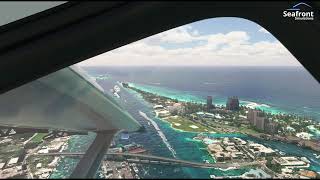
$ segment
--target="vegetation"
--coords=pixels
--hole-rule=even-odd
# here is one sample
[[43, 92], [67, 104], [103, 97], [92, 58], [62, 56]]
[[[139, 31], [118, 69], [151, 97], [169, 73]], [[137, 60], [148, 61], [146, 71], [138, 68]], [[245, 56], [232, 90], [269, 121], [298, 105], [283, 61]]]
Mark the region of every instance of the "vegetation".
[[36, 169], [36, 165], [39, 163], [43, 164], [42, 165], [42, 166], [46, 166], [54, 160], [54, 157], [50, 156], [42, 156], [40, 157], [30, 156], [26, 159], [26, 163], [31, 166], [29, 166], [31, 171], [31, 173], [35, 173]]
[[[173, 124], [172, 127], [179, 129], [189, 130], [194, 132], [199, 132], [200, 130], [211, 129], [216, 132], [236, 132], [251, 135], [258, 135], [262, 133], [266, 134], [270, 133], [247, 124], [249, 123], [245, 117], [247, 115], [246, 112], [250, 109], [245, 106], [240, 106], [239, 111], [229, 111], [222, 107], [217, 107], [214, 109], [208, 111], [206, 105], [207, 104], [203, 104], [194, 102], [180, 102], [183, 106], [185, 111], [181, 114], [175, 113], [171, 113], [171, 115], [179, 115], [179, 117], [183, 118], [185, 123], [190, 124], [198, 124], [195, 126], [202, 126], [206, 128], [191, 129], [188, 125], [182, 125], [179, 127]], [[313, 125], [316, 129], [320, 129], [320, 124], [315, 121], [310, 117], [303, 116], [298, 116], [294, 114], [274, 114], [263, 112], [265, 118], [271, 121], [276, 123], [276, 134], [283, 136], [290, 136], [294, 135], [299, 132], [308, 132], [307, 126]], [[137, 92], [148, 102], [152, 104], [160, 104], [166, 107], [169, 102], [179, 102], [178, 100], [158, 95], [154, 93], [146, 92], [137, 88], [125, 84], [124, 86], [133, 90]], [[198, 112], [206, 112], [216, 114], [218, 114], [224, 118], [219, 119], [212, 117], [201, 117], [195, 114]], [[287, 129], [288, 126], [294, 128], [295, 132], [291, 132], [290, 129]]]
[[0, 147], [0, 159], [5, 162], [6, 161], [10, 160], [11, 158], [18, 157], [23, 151], [22, 146], [18, 145], [10, 144], [11, 145], [1, 146]]
[[205, 104], [196, 103], [186, 102], [188, 103], [184, 103], [185, 110], [185, 114], [190, 114], [195, 113], [201, 111], [206, 111], [206, 109], [207, 109]]
[[273, 163], [272, 159], [274, 158], [272, 157], [266, 157], [267, 162], [266, 165], [269, 169], [277, 173], [281, 173], [281, 165], [274, 163]]
[[36, 133], [38, 134], [34, 136], [30, 141], [36, 143], [42, 142], [43, 141], [43, 137], [47, 135], [47, 133]]
[[259, 134], [259, 132], [252, 128], [250, 127], [252, 126], [239, 126], [239, 131], [244, 134], [251, 134], [251, 135], [255, 134]]

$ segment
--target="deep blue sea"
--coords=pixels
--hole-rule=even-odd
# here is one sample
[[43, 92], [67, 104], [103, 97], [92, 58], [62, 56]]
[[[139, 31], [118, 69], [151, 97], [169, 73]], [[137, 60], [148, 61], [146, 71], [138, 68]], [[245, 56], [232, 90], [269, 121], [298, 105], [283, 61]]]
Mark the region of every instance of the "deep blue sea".
[[278, 110], [282, 112], [289, 112], [313, 117], [320, 120], [320, 85], [303, 67], [119, 67], [111, 67], [109, 68], [101, 67], [99, 68], [85, 68], [89, 73], [94, 76], [98, 74], [108, 74], [115, 80], [131, 82], [142, 87], [147, 90], [173, 96], [185, 96], [180, 98], [190, 100], [205, 102], [207, 95], [212, 95], [216, 104], [225, 104], [227, 96], [238, 96], [240, 100], [254, 102], [268, 105], [273, 110]]
[[[213, 96], [214, 104], [224, 104], [228, 96], [238, 96], [242, 104], [250, 104], [255, 103], [256, 107], [274, 113], [294, 113], [303, 116], [308, 116], [320, 121], [320, 85], [307, 71], [302, 68], [290, 67], [89, 67], [84, 69], [93, 77], [104, 75], [108, 78], [98, 80], [98, 82], [104, 89], [106, 93], [110, 93], [110, 89], [120, 81], [129, 82], [136, 87], [151, 92], [185, 101], [205, 102], [208, 95]], [[197, 134], [188, 132], [182, 132], [172, 129], [169, 124], [153, 116], [151, 105], [144, 101], [140, 95], [130, 90], [121, 88], [120, 99], [117, 99], [124, 108], [146, 128], [146, 132], [142, 133], [130, 133], [130, 138], [125, 140], [115, 137], [117, 143], [126, 144], [133, 142], [141, 144], [148, 150], [150, 154], [168, 157], [173, 157], [173, 153], [162, 140], [152, 126], [148, 125], [146, 120], [139, 115], [139, 111], [144, 112], [151, 118], [156, 121], [176, 154], [177, 158], [182, 159], [201, 162], [205, 160], [211, 160], [208, 154], [201, 143], [197, 142], [191, 139]], [[189, 168], [175, 168], [155, 165], [151, 166], [140, 166], [140, 176], [143, 178], [208, 178], [212, 174], [220, 176], [227, 175], [240, 175], [249, 170], [247, 169], [233, 170], [225, 171], [217, 169], [212, 170]], [[290, 145], [278, 142], [260, 141], [237, 134], [212, 134], [212, 136], [222, 137], [225, 136], [240, 136], [246, 139], [257, 141], [271, 147], [292, 155], [305, 156], [312, 162], [310, 169], [320, 171], [320, 162], [313, 154], [316, 152], [310, 150], [306, 150], [294, 145]], [[85, 151], [95, 135], [87, 136], [73, 136], [69, 142], [69, 148], [65, 151]], [[69, 176], [77, 161], [69, 158], [63, 158], [56, 170], [50, 178], [64, 177]]]

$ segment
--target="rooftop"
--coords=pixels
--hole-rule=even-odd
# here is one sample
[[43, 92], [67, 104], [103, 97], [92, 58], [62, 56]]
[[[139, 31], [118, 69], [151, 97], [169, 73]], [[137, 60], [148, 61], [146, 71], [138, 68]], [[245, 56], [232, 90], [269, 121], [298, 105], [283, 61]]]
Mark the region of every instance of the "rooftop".
[[10, 159], [8, 163], [8, 165], [16, 164], [17, 163], [19, 158], [17, 157]]
[[4, 167], [5, 163], [0, 163], [0, 169], [2, 169]]
[[298, 159], [297, 157], [290, 156], [288, 157], [283, 157], [275, 158], [275, 161], [279, 163], [280, 165], [285, 166], [303, 166], [307, 165], [307, 163]]

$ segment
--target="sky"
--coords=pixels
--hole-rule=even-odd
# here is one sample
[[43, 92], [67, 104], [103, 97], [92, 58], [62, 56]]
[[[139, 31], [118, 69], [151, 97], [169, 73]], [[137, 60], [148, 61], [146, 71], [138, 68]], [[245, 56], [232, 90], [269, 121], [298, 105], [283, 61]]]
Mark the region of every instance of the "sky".
[[207, 19], [196, 22], [175, 28], [149, 37], [121, 47], [94, 57], [80, 63], [79, 66], [302, 66], [287, 49], [270, 33], [266, 29], [251, 21], [245, 19], [228, 17], [224, 18], [215, 18]]

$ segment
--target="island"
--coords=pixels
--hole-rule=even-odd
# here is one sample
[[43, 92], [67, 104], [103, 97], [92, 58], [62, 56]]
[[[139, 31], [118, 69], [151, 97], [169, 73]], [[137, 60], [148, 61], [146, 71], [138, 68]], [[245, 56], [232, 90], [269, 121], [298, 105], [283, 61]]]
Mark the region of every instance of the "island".
[[[207, 152], [211, 155], [215, 162], [252, 163], [254, 167], [259, 167], [273, 177], [286, 178], [297, 178], [306, 177], [313, 178], [318, 177], [317, 173], [308, 169], [310, 162], [306, 157], [286, 156], [276, 150], [254, 142], [232, 137], [216, 138], [212, 138], [205, 134], [216, 133], [223, 133], [242, 134], [254, 138], [273, 141], [280, 141], [286, 143], [290, 143], [319, 152], [320, 148], [319, 142], [315, 135], [308, 133], [320, 129], [320, 123], [309, 117], [285, 113], [274, 114], [257, 109], [253, 109], [248, 106], [239, 105], [239, 101], [238, 97], [229, 97], [225, 105], [213, 105], [211, 96], [207, 96], [207, 103], [188, 102], [159, 95], [155, 93], [148, 92], [133, 86], [126, 82], [121, 82], [122, 86], [139, 94], [144, 100], [150, 104], [156, 117], [163, 121], [170, 123], [171, 127], [178, 131], [184, 131], [198, 133], [198, 135], [193, 139], [201, 141], [207, 145]], [[249, 172], [248, 177], [252, 175]]]

